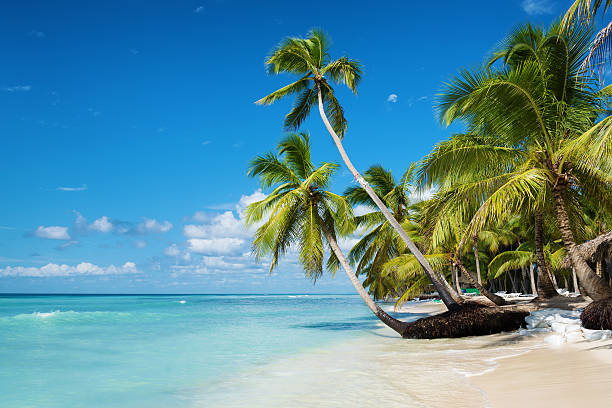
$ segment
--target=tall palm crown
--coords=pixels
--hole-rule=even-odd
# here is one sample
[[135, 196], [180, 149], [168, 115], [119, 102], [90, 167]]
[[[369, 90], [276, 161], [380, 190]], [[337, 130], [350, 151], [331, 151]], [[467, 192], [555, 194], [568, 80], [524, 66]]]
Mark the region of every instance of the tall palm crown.
[[251, 225], [264, 221], [263, 225], [258, 228], [252, 245], [255, 255], [260, 258], [271, 254], [271, 272], [278, 264], [279, 258], [285, 254], [289, 248], [295, 245], [299, 248], [299, 258], [307, 276], [315, 281], [322, 275], [324, 267], [324, 246], [323, 231], [327, 230], [334, 236], [339, 232], [351, 230], [352, 209], [343, 197], [326, 190], [338, 166], [332, 163], [323, 163], [317, 167], [311, 162], [309, 138], [308, 133], [290, 134], [278, 144], [278, 155], [270, 153], [256, 157], [251, 163], [248, 174], [253, 177], [259, 177], [264, 188], [274, 187], [273, 191], [264, 199], [248, 206], [246, 212], [246, 224]]
[[[498, 222], [508, 214], [517, 214], [525, 205], [534, 210], [547, 202], [551, 187], [562, 183], [580, 186], [582, 190], [603, 199], [607, 197], [605, 177], [594, 163], [582, 161], [582, 151], [568, 148], [570, 142], [591, 127], [602, 107], [600, 96], [595, 90], [596, 78], [580, 75], [580, 65], [588, 46], [589, 30], [576, 30], [569, 34], [561, 34], [557, 24], [546, 31], [528, 24], [520, 27], [509, 35], [491, 61], [502, 59], [505, 63], [501, 69], [486, 68], [462, 72], [461, 77], [447, 84], [440, 97], [438, 106], [443, 121], [448, 124], [458, 119], [466, 120], [468, 133], [454, 136], [449, 140], [438, 144], [424, 161], [420, 176], [423, 183], [454, 186], [445, 192], [467, 217], [476, 212], [468, 232], [473, 233], [491, 221]], [[577, 203], [578, 189], [566, 190], [570, 211]]]
[[[524, 25], [515, 30], [502, 44], [492, 61], [503, 59], [504, 65], [498, 69], [487, 68], [463, 73], [445, 88], [439, 100], [439, 108], [443, 122], [450, 123], [457, 119], [466, 120], [469, 133], [456, 136], [438, 145], [424, 161], [421, 176], [426, 183], [439, 183], [445, 187], [449, 202], [466, 215], [475, 213], [466, 232], [471, 235], [490, 222], [499, 222], [508, 215], [527, 211], [538, 215], [545, 211], [548, 203], [554, 202], [560, 231], [568, 250], [574, 245], [576, 230], [580, 225], [580, 195], [588, 195], [612, 210], [612, 189], [609, 182], [610, 155], [593, 155], [593, 150], [609, 150], [609, 124], [594, 124], [605, 100], [596, 89], [596, 78], [583, 72], [580, 67], [589, 43], [590, 31], [585, 28], [562, 34], [557, 24], [546, 31], [530, 25]], [[583, 263], [585, 273], [581, 278], [588, 279], [588, 266]], [[592, 288], [603, 287], [594, 281]], [[608, 130], [602, 133], [600, 128], [605, 125]], [[451, 166], [453, 172], [444, 174]]]
[[329, 54], [330, 42], [327, 36], [322, 30], [314, 29], [309, 32], [308, 38], [287, 38], [283, 40], [266, 60], [269, 73], [274, 75], [282, 73], [288, 73], [300, 76], [298, 80], [276, 91], [257, 101], [256, 104], [269, 105], [278, 100], [291, 95], [297, 95], [293, 108], [285, 118], [284, 125], [286, 130], [297, 130], [310, 113], [312, 106], [316, 104], [320, 92], [331, 123], [335, 131], [342, 137], [347, 127], [347, 123], [342, 106], [336, 98], [330, 81], [346, 85], [353, 93], [357, 94], [357, 86], [361, 78], [361, 66], [359, 62], [344, 56], [333, 61]]

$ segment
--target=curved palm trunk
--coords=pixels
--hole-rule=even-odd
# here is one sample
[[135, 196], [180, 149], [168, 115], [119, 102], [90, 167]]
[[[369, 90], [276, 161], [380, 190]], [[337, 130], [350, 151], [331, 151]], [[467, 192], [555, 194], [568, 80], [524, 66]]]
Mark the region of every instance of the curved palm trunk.
[[564, 189], [563, 185], [556, 185], [553, 190], [557, 220], [564, 245], [568, 253], [573, 267], [587, 295], [591, 297], [595, 301], [612, 297], [612, 289], [606, 284], [604, 280], [597, 275], [580, 255], [576, 254], [573, 250], [576, 245], [574, 237], [570, 225], [569, 217], [567, 212], [563, 195]]
[[396, 231], [420, 264], [436, 290], [439, 294], [441, 299], [449, 310], [456, 310], [460, 308], [461, 298], [456, 293], [454, 294], [442, 283], [442, 279], [434, 270], [389, 210], [366, 181], [356, 169], [351, 162], [344, 148], [340, 139], [329, 122], [324, 109], [320, 84], [317, 82], [319, 113], [328, 131], [332, 137], [345, 164], [349, 170], [361, 186], [375, 203], [385, 217]]
[[354, 287], [368, 307], [383, 323], [402, 336], [408, 324], [408, 323], [397, 320], [388, 314], [373, 301], [366, 291], [342, 252], [334, 237], [323, 223], [323, 232], [332, 250], [340, 262]]
[[473, 250], [475, 258], [477, 276], [477, 280], [478, 284], [482, 285], [481, 274], [479, 259], [478, 245], [478, 241], [477, 236], [473, 236]]
[[495, 305], [500, 306], [506, 305], [507, 303], [504, 298], [492, 293], [475, 280], [471, 273], [467, 270], [459, 259], [456, 259], [455, 262], [461, 271], [463, 275], [465, 275], [472, 285], [476, 287], [482, 295], [483, 295], [493, 302]]
[[538, 269], [537, 293], [539, 297], [546, 298], [550, 298], [556, 296], [558, 294], [554, 287], [545, 257], [543, 247], [543, 226], [542, 213], [537, 210], [535, 217], [535, 247]]

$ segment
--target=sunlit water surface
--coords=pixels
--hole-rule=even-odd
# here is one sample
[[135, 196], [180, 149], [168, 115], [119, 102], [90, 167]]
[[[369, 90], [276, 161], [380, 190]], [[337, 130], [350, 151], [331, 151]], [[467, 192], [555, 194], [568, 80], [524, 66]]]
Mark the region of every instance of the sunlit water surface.
[[[502, 335], [456, 340], [402, 340], [380, 325], [356, 295], [306, 295], [234, 296], [198, 295], [180, 296], [0, 296], [0, 407], [11, 407], [231, 407], [310, 406], [315, 407], [372, 406], [444, 406], [460, 389], [464, 395], [468, 376], [493, 369], [497, 358], [522, 353], [538, 345], [532, 341], [516, 335]], [[483, 405], [483, 395], [474, 388], [454, 406]], [[403, 319], [414, 320], [423, 314], [402, 314]]]

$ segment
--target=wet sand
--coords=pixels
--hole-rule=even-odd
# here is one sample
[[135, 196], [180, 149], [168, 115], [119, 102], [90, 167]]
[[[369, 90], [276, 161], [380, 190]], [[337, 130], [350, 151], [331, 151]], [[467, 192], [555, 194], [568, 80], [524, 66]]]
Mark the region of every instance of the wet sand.
[[[386, 407], [460, 408], [491, 407], [574, 407], [589, 404], [593, 406], [608, 406], [612, 400], [612, 341], [587, 342], [555, 349], [543, 340], [549, 333], [522, 336], [518, 332], [456, 339], [408, 340], [399, 338], [395, 332], [381, 325], [378, 329], [369, 331], [352, 340], [329, 347], [314, 347], [301, 353], [274, 361], [257, 368], [239, 373], [229, 381], [216, 382], [213, 393], [210, 389], [202, 389], [197, 407], [221, 406], [226, 407], [268, 407], [272, 406], [295, 407]], [[445, 307], [441, 304], [429, 302], [407, 304], [400, 312], [400, 318], [407, 321], [444, 311]]]

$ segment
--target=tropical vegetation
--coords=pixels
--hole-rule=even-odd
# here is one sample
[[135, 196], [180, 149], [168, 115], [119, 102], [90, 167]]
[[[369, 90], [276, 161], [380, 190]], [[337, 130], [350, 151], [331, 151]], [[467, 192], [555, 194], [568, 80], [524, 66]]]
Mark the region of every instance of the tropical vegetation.
[[[291, 73], [299, 78], [256, 102], [265, 106], [288, 96], [296, 96], [292, 110], [285, 117], [285, 129], [292, 132], [300, 128], [315, 105], [344, 162], [359, 184], [346, 189], [343, 195], [329, 192], [330, 178], [338, 166], [326, 162], [315, 168], [310, 159], [308, 135], [292, 133], [278, 145], [278, 156], [270, 153], [254, 159], [249, 174], [259, 177], [264, 187], [273, 189], [267, 198], [249, 207], [248, 223], [264, 222], [258, 229], [252, 248], [259, 257], [270, 256], [273, 269], [290, 247], [297, 245], [306, 275], [316, 280], [326, 268], [332, 273], [342, 266], [368, 307], [382, 320], [402, 335], [408, 326], [382, 311], [373, 300], [395, 299], [397, 307], [411, 299], [435, 292], [451, 312], [461, 310], [466, 301], [465, 290], [482, 293], [493, 305], [502, 306], [507, 302], [497, 291], [532, 293], [538, 301], [554, 297], [564, 289], [607, 303], [612, 299], [612, 263], [610, 245], [596, 248], [594, 258], [586, 257], [578, 245], [598, 237], [598, 243], [612, 227], [612, 120], [608, 106], [612, 87], [604, 87], [592, 69], [585, 69], [594, 55], [593, 28], [579, 18], [590, 20], [602, 1], [576, 1], [564, 19], [547, 27], [524, 24], [511, 31], [483, 65], [462, 70], [442, 86], [435, 105], [442, 125], [460, 123], [464, 130], [438, 143], [422, 160], [408, 165], [399, 179], [381, 165], [373, 165], [361, 175], [353, 165], [341, 144], [349, 123], [331, 85], [344, 84], [355, 94], [362, 75], [360, 62], [346, 57], [331, 59], [329, 38], [320, 30], [312, 30], [306, 38], [291, 37], [283, 41], [266, 60], [270, 74]], [[345, 257], [338, 244], [337, 236], [351, 236], [358, 241]], [[417, 199], [425, 190], [433, 192], [427, 199]], [[323, 260], [326, 247], [330, 251], [325, 268]]]

